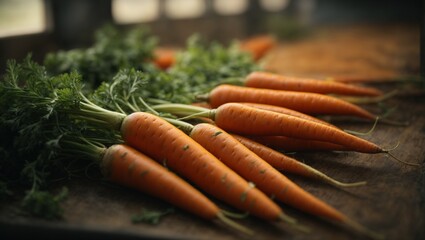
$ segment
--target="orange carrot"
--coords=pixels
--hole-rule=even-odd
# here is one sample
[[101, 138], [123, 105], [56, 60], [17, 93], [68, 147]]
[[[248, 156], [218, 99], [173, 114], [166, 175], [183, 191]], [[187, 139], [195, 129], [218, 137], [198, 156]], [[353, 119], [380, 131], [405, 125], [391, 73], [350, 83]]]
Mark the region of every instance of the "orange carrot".
[[353, 96], [376, 96], [383, 95], [381, 91], [375, 88], [358, 86], [336, 82], [317, 80], [319, 79], [305, 78], [289, 77], [277, 74], [259, 71], [254, 71], [247, 76], [244, 81], [244, 86], [258, 88], [293, 91], [304, 92], [308, 92], [326, 94], [355, 95]]
[[292, 116], [297, 117], [315, 122], [316, 122], [335, 127], [337, 127], [325, 121], [309, 115], [290, 109], [273, 105], [254, 103], [240, 103], [242, 104], [253, 107], [265, 110], [273, 111], [274, 112], [285, 114]]
[[210, 114], [216, 125], [225, 130], [235, 133], [245, 135], [281, 135], [291, 137], [329, 142], [345, 146], [355, 151], [367, 153], [380, 153], [385, 152], [382, 148], [375, 144], [335, 128], [322, 124], [278, 113], [251, 107], [236, 103], [228, 103], [221, 106], [214, 110], [211, 110]]
[[183, 132], [165, 120], [152, 114], [140, 112], [129, 114], [122, 123], [121, 131], [124, 141], [128, 144], [145, 153], [154, 159], [160, 161], [178, 174], [185, 177], [204, 191], [236, 208], [243, 210], [258, 217], [272, 221], [283, 220], [290, 222], [295, 221], [284, 214], [281, 208], [259, 190], [246, 181], [225, 165], [204, 148]]
[[102, 169], [105, 176], [113, 182], [138, 190], [151, 196], [159, 198], [173, 205], [205, 219], [210, 220], [217, 219], [243, 232], [252, 234], [252, 232], [233, 221], [227, 218], [219, 208], [219, 207], [191, 185], [147, 156], [133, 148], [127, 145], [121, 144], [117, 144], [101, 150], [102, 159], [100, 163]]
[[234, 133], [243, 135], [264, 136], [284, 136], [302, 139], [321, 141], [340, 145], [353, 151], [369, 153], [380, 153], [387, 152], [375, 144], [331, 126], [292, 116], [249, 106], [239, 103], [234, 103], [230, 102], [222, 105], [215, 109], [208, 109], [200, 107], [182, 104], [164, 104], [151, 107], [158, 111], [162, 111], [190, 117], [206, 117], [212, 119], [217, 126], [227, 131]]
[[241, 41], [240, 45], [240, 49], [251, 54], [254, 60], [258, 60], [265, 56], [276, 44], [276, 40], [273, 36], [269, 35], [257, 35], [244, 40], [245, 41]]
[[156, 66], [162, 69], [167, 69], [175, 63], [176, 59], [176, 49], [171, 48], [167, 48], [163, 47], [164, 48], [156, 48], [154, 51], [154, 59], [153, 59]]
[[235, 134], [230, 134], [245, 146], [260, 157], [267, 162], [277, 170], [294, 174], [314, 179], [317, 179], [329, 184], [339, 187], [350, 187], [363, 185], [367, 182], [347, 183], [343, 183], [331, 178], [323, 173], [299, 161], [273, 149], [268, 147], [248, 138]]
[[236, 139], [216, 126], [209, 124], [197, 124], [191, 132], [190, 136], [203, 146], [240, 175], [249, 181], [251, 181], [260, 189], [267, 194], [286, 204], [312, 215], [339, 223], [346, 224], [351, 227], [355, 227], [358, 231], [358, 226], [353, 226], [353, 221], [342, 213], [304, 190], [289, 179], [247, 148]]
[[251, 88], [224, 84], [215, 88], [206, 96], [200, 96], [203, 100], [207, 100], [213, 108], [215, 108], [225, 103], [234, 102], [247, 102], [274, 105], [287, 108], [311, 115], [319, 114], [340, 115], [346, 115], [355, 116], [371, 120], [377, 119], [375, 115], [358, 106], [339, 99], [334, 97], [321, 94], [313, 93], [298, 92], [278, 90]]
[[349, 151], [350, 149], [341, 145], [331, 143], [322, 141], [311, 140], [305, 139], [300, 139], [291, 137], [281, 136], [246, 136], [246, 137], [269, 147], [280, 151], [291, 152], [297, 152], [320, 151]]

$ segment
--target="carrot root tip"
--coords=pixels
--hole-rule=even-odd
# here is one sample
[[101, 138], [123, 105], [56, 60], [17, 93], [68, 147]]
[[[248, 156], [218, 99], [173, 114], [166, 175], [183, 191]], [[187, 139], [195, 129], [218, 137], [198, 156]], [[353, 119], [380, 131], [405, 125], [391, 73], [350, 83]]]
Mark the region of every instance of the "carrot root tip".
[[310, 229], [308, 227], [298, 224], [297, 220], [287, 215], [282, 213], [279, 217], [279, 219], [287, 223], [293, 228], [301, 232], [305, 233], [309, 233], [310, 231]]
[[345, 183], [337, 181], [337, 182], [334, 183], [335, 186], [342, 187], [357, 187], [366, 185], [367, 183], [368, 182], [364, 181], [349, 183]]
[[292, 224], [296, 224], [297, 222], [297, 220], [296, 219], [291, 217], [287, 215], [282, 213], [283, 214], [279, 215], [279, 219], [287, 223]]
[[238, 213], [232, 212], [225, 210], [222, 209], [221, 211], [225, 216], [236, 219], [244, 219], [248, 217], [249, 216], [249, 212], [242, 213]]
[[255, 233], [250, 229], [236, 222], [225, 216], [226, 215], [222, 212], [219, 212], [217, 215], [217, 217], [220, 221], [234, 229], [235, 229], [245, 234], [249, 235], [253, 235]]
[[388, 151], [384, 151], [385, 153], [393, 159], [395, 159], [397, 161], [407, 165], [416, 167], [420, 167], [421, 165], [417, 163], [407, 162], [400, 159], [395, 156], [390, 152]]
[[379, 117], [376, 117], [375, 121], [371, 129], [366, 132], [363, 132], [365, 133], [349, 130], [344, 130], [344, 131], [353, 135], [362, 136], [366, 136], [371, 134], [375, 129], [379, 120]]

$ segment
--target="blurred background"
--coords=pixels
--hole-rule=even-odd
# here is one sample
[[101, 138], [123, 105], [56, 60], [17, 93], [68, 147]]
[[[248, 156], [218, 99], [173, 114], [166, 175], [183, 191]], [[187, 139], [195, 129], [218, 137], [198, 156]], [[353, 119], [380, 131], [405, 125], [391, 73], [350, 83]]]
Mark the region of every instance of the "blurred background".
[[200, 34], [207, 39], [212, 39], [225, 43], [236, 38], [244, 38], [254, 35], [264, 33], [272, 34], [284, 41], [296, 39], [312, 29], [318, 28], [322, 26], [337, 25], [370, 24], [376, 23], [395, 24], [405, 23], [416, 26], [419, 31], [425, 13], [422, 1], [418, 0], [378, 0], [372, 1], [358, 0], [247, 0], [93, 0], [0, 0], [0, 65], [3, 70], [7, 59], [14, 58], [19, 59], [25, 56], [28, 52], [32, 52], [34, 59], [42, 59], [47, 52], [59, 49], [67, 49], [88, 46], [92, 43], [94, 31], [106, 23], [110, 23], [123, 28], [140, 25], [147, 25], [153, 33], [158, 36], [161, 45], [181, 46], [189, 36], [196, 32]]

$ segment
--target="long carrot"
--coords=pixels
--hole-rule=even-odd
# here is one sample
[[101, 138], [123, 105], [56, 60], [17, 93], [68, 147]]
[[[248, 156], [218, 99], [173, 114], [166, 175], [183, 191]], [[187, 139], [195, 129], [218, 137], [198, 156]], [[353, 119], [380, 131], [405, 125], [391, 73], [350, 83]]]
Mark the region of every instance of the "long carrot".
[[316, 122], [271, 111], [260, 109], [242, 104], [230, 102], [222, 105], [214, 109], [207, 109], [200, 107], [181, 104], [165, 104], [153, 106], [154, 109], [171, 113], [178, 114], [201, 117], [207, 117], [214, 120], [214, 123], [219, 127], [230, 132], [243, 135], [266, 136], [284, 136], [302, 139], [321, 141], [327, 142], [343, 146], [353, 151], [368, 153], [381, 153], [386, 151], [377, 145], [358, 137], [345, 132], [337, 128]]
[[208, 220], [219, 220], [224, 223], [245, 233], [252, 234], [252, 231], [227, 218], [219, 208], [219, 207], [191, 185], [175, 174], [165, 168], [154, 160], [133, 148], [123, 144], [117, 144], [111, 146], [104, 150], [101, 162], [101, 166], [105, 175], [112, 181], [119, 184], [136, 189], [140, 191], [161, 199], [193, 214]]
[[395, 157], [390, 152], [390, 150], [384, 149], [374, 143], [335, 128], [315, 122], [310, 121], [278, 113], [246, 106], [236, 103], [229, 103], [223, 105], [216, 109], [209, 112], [210, 118], [214, 120], [215, 124], [221, 128], [234, 133], [238, 133], [244, 135], [281, 135], [298, 138], [323, 141], [344, 146], [353, 151], [372, 154], [381, 153], [385, 153], [398, 161], [411, 166], [421, 166], [417, 163], [406, 162]]
[[108, 147], [102, 144], [89, 141], [83, 137], [75, 137], [69, 134], [60, 139], [61, 153], [65, 156], [79, 156], [96, 161], [105, 177], [111, 182], [135, 189], [151, 196], [165, 201], [177, 207], [204, 219], [209, 220], [218, 220], [238, 230], [251, 235], [252, 231], [226, 217], [224, 212], [213, 202], [202, 193], [180, 177], [167, 169], [151, 158], [139, 151], [125, 144], [114, 144]]
[[257, 187], [267, 194], [286, 204], [315, 216], [346, 225], [371, 236], [376, 237], [377, 235], [367, 230], [356, 224], [345, 215], [339, 211], [307, 192], [286, 177], [257, 155], [247, 148], [236, 139], [221, 129], [213, 125], [205, 123], [196, 125], [190, 133], [190, 136], [241, 176], [248, 180], [253, 182]]
[[231, 135], [249, 149], [271, 165], [275, 168], [280, 171], [291, 173], [310, 178], [317, 179], [334, 186], [341, 187], [351, 187], [358, 186], [366, 184], [366, 182], [346, 183], [341, 182], [336, 180], [313, 168], [299, 161], [284, 154], [257, 142], [248, 138], [235, 134], [231, 134]]
[[160, 117], [147, 113], [137, 112], [129, 115], [125, 118], [122, 124], [121, 129], [122, 136], [126, 143], [144, 152], [151, 157], [160, 161], [178, 174], [183, 176], [195, 184], [204, 191], [236, 208], [247, 212], [258, 217], [272, 221], [283, 220], [293, 223], [295, 221], [284, 214], [280, 207], [260, 191], [242, 178], [220, 161], [204, 148], [180, 130]]
[[244, 135], [280, 135], [304, 139], [324, 141], [345, 146], [355, 151], [367, 153], [379, 153], [386, 152], [380, 146], [368, 141], [332, 127], [322, 124], [278, 113], [251, 107], [236, 103], [229, 103], [221, 106], [216, 109], [210, 111], [210, 116], [218, 126], [228, 131]]
[[104, 174], [112, 181], [141, 191], [164, 200], [201, 217], [205, 219], [214, 219], [218, 214], [220, 210], [215, 204], [185, 181], [149, 157], [127, 145], [122, 144], [118, 144], [110, 147], [105, 150], [101, 161]]
[[244, 78], [244, 86], [258, 88], [293, 91], [318, 93], [325, 94], [338, 94], [343, 95], [366, 96], [377, 96], [382, 95], [382, 92], [376, 88], [359, 86], [330, 81], [326, 81], [309, 78], [305, 78], [289, 77], [278, 74], [260, 71], [254, 71]]
[[289, 91], [265, 89], [244, 87], [224, 84], [218, 86], [207, 94], [198, 98], [210, 102], [211, 107], [215, 108], [226, 103], [235, 102], [247, 102], [274, 105], [287, 108], [311, 115], [323, 114], [334, 115], [344, 115], [355, 116], [371, 120], [377, 119], [375, 115], [356, 105], [344, 101], [334, 97], [321, 94]]

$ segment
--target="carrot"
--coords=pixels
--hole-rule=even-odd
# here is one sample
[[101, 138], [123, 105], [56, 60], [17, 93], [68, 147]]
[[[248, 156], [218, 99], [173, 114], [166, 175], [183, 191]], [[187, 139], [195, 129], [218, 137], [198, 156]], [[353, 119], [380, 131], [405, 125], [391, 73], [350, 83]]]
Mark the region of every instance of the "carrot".
[[254, 60], [258, 60], [265, 56], [276, 44], [276, 40], [273, 36], [269, 35], [257, 35], [244, 40], [240, 42], [240, 49], [251, 54]]
[[260, 157], [267, 162], [277, 170], [294, 174], [314, 179], [317, 179], [334, 186], [341, 187], [351, 187], [358, 186], [366, 184], [366, 182], [348, 183], [344, 183], [340, 182], [309, 166], [299, 161], [273, 149], [268, 147], [248, 138], [235, 134], [231, 134], [231, 135], [249, 149]]
[[252, 234], [252, 231], [242, 226], [225, 216], [225, 212], [222, 210], [202, 193], [180, 177], [165, 168], [156, 161], [135, 149], [125, 144], [114, 144], [108, 147], [102, 144], [89, 141], [82, 137], [76, 138], [68, 135], [60, 139], [60, 144], [63, 149], [61, 153], [65, 155], [79, 156], [94, 160], [98, 163], [103, 174], [109, 181], [134, 189], [165, 201], [190, 213], [207, 220], [218, 220], [246, 234]]
[[259, 190], [246, 181], [225, 165], [204, 148], [183, 132], [165, 120], [152, 114], [140, 112], [129, 114], [124, 120], [121, 127], [121, 131], [124, 141], [128, 144], [145, 153], [149, 156], [160, 161], [178, 174], [183, 176], [195, 184], [204, 191], [236, 208], [243, 210], [258, 217], [271, 221], [284, 220], [291, 222], [295, 221], [284, 214], [280, 207]]
[[247, 103], [240, 103], [242, 104], [253, 107], [265, 110], [267, 110], [279, 113], [286, 114], [292, 116], [297, 117], [315, 122], [321, 123], [330, 126], [337, 127], [325, 121], [315, 117], [290, 109], [273, 105], [254, 103], [249, 103], [245, 102]]
[[369, 87], [365, 87], [347, 84], [331, 81], [325, 81], [309, 78], [305, 78], [289, 77], [278, 74], [260, 71], [255, 71], [246, 76], [244, 82], [244, 86], [258, 88], [293, 91], [304, 92], [308, 92], [326, 94], [355, 95], [353, 96], [378, 96], [383, 95], [381, 91], [375, 88]]
[[117, 144], [111, 146], [104, 150], [103, 156], [101, 162], [101, 166], [104, 173], [111, 181], [129, 187], [136, 189], [142, 192], [161, 199], [193, 214], [208, 220], [218, 219], [225, 223], [246, 233], [252, 234], [251, 231], [226, 218], [218, 206], [191, 185], [144, 154], [127, 145], [121, 144]]
[[211, 110], [212, 118], [218, 126], [228, 131], [244, 135], [280, 135], [304, 139], [324, 141], [345, 146], [355, 151], [367, 153], [381, 153], [386, 151], [380, 147], [373, 143], [345, 132], [341, 130], [318, 123], [278, 113], [251, 107], [236, 103], [229, 103], [219, 107], [215, 110]]
[[161, 69], [165, 70], [172, 66], [175, 63], [176, 59], [176, 50], [172, 48], [168, 48], [162, 47], [164, 48], [156, 48], [154, 51], [154, 57], [153, 62], [154, 60], [155, 65]]
[[340, 115], [349, 115], [372, 120], [377, 119], [375, 115], [358, 106], [339, 99], [334, 97], [321, 94], [313, 93], [298, 92], [278, 90], [251, 88], [224, 84], [218, 86], [211, 91], [208, 95], [201, 96], [198, 98], [210, 102], [211, 107], [215, 108], [225, 103], [234, 102], [247, 102], [274, 105], [287, 108], [311, 115], [319, 114]]
[[286, 177], [257, 155], [247, 148], [236, 139], [216, 126], [209, 124], [197, 124], [190, 133], [190, 136], [203, 146], [240, 175], [249, 181], [251, 181], [260, 189], [267, 194], [288, 205], [315, 216], [339, 223], [345, 224], [354, 228], [352, 219], [351, 221], [347, 216], [304, 190]]
[[348, 148], [341, 145], [331, 143], [322, 141], [311, 140], [305, 139], [300, 139], [291, 137], [281, 136], [247, 136], [248, 138], [267, 146], [271, 148], [276, 149], [280, 151], [293, 152], [320, 151], [349, 151]]
[[212, 219], [216, 217], [220, 211], [218, 207], [189, 184], [179, 177], [149, 157], [129, 146], [121, 144], [110, 146], [104, 153], [102, 163], [102, 168], [105, 174], [112, 181], [141, 191], [162, 199], [205, 219]]

